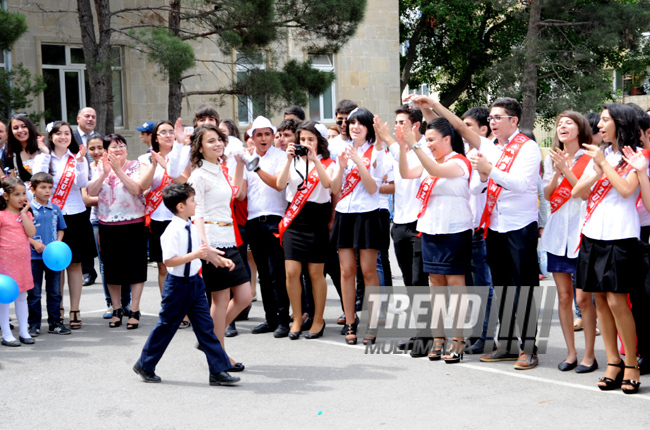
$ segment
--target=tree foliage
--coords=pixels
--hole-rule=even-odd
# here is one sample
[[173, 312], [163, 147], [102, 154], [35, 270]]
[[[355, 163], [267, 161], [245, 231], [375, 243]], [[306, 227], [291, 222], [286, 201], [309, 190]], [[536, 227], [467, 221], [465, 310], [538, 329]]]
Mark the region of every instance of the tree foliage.
[[[416, 53], [409, 75], [403, 72], [403, 84], [430, 83], [433, 91], [439, 91], [441, 100], [446, 106], [456, 102], [455, 110], [460, 112], [472, 106], [489, 103], [497, 97], [506, 95], [522, 100], [526, 65], [535, 64], [536, 73], [533, 98], [536, 102], [531, 117], [551, 121], [560, 111], [570, 108], [585, 112], [598, 109], [603, 102], [614, 98], [611, 69], [639, 74], [650, 66], [646, 38], [642, 35], [650, 26], [650, 3], [646, 0], [530, 0], [526, 1], [504, 0], [483, 1], [475, 0], [448, 0], [442, 1], [402, 0], [400, 4], [403, 21], [400, 31], [402, 41], [410, 41], [420, 24], [424, 36], [409, 45], [407, 55], [402, 57], [402, 66], [408, 66], [408, 53]], [[525, 40], [534, 1], [541, 7], [541, 18], [534, 24], [537, 34], [532, 40]], [[415, 13], [420, 8], [422, 15]]]
[[[5, 121], [10, 117], [12, 111], [28, 110], [32, 105], [34, 98], [44, 90], [46, 86], [42, 76], [36, 75], [34, 76], [20, 63], [9, 72], [0, 68], [0, 120]], [[11, 12], [0, 9], [0, 50], [9, 50], [13, 45], [28, 29], [26, 17], [22, 14], [17, 12]]]
[[187, 42], [174, 35], [168, 28], [161, 27], [131, 32], [131, 37], [147, 47], [147, 56], [150, 61], [158, 66], [159, 70], [164, 76], [176, 81], [180, 80], [184, 72], [193, 67], [196, 64], [194, 51], [191, 45]]

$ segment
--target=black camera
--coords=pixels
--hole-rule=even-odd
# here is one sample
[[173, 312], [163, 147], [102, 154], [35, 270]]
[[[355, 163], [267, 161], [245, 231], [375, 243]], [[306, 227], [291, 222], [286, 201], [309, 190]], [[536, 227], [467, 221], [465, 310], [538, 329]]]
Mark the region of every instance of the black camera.
[[300, 144], [295, 144], [294, 146], [295, 156], [299, 157], [300, 156], [306, 156], [308, 153], [308, 148]]

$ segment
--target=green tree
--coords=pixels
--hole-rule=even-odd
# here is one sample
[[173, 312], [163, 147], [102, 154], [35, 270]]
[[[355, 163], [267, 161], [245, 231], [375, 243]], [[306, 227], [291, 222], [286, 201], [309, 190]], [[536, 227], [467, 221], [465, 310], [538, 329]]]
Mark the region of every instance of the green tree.
[[[2, 102], [0, 109], [0, 120], [5, 121], [9, 118], [12, 111], [17, 111], [24, 110], [31, 107], [33, 102], [34, 98], [44, 90], [46, 86], [42, 76], [34, 76], [20, 63], [9, 72], [4, 69], [0, 69], [0, 99]], [[0, 50], [10, 50], [13, 45], [28, 29], [26, 18], [23, 14], [15, 12], [11, 12], [0, 9]]]

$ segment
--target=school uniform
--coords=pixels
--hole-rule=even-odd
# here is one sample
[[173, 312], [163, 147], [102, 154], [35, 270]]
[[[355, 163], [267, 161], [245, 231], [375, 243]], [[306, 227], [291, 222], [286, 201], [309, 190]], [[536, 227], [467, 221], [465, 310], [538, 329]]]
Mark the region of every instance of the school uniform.
[[[206, 354], [210, 374], [216, 374], [231, 369], [230, 361], [214, 332], [214, 327], [205, 293], [205, 285], [198, 273], [202, 263], [197, 258], [184, 265], [169, 268], [163, 287], [161, 309], [158, 322], [147, 339], [137, 364], [147, 372], [154, 373], [156, 367], [186, 314], [189, 318], [202, 351]], [[186, 255], [201, 246], [201, 240], [197, 230], [190, 222], [175, 216], [161, 237], [163, 261], [179, 256]]]
[[[416, 196], [421, 182], [421, 177], [410, 179], [403, 179], [399, 172], [399, 157], [400, 151], [399, 144], [395, 143], [389, 147], [394, 174], [395, 192], [394, 196], [395, 200], [393, 222], [391, 232], [395, 253], [405, 285], [410, 286], [428, 286], [429, 280], [423, 269], [422, 256], [421, 238], [417, 230], [417, 219], [420, 203]], [[408, 151], [406, 155], [409, 168], [421, 165], [418, 157], [415, 151]], [[423, 136], [419, 142], [424, 150], [427, 139]]]
[[[264, 183], [257, 173], [245, 170], [244, 178], [247, 182], [248, 212], [248, 219], [246, 225], [251, 251], [258, 269], [259, 278], [266, 321], [271, 329], [275, 329], [279, 324], [288, 327], [289, 321], [289, 300], [287, 295], [284, 256], [284, 252], [278, 238], [274, 236], [278, 231], [278, 226], [284, 214], [287, 205], [284, 190], [278, 191]], [[286, 152], [271, 146], [260, 159], [258, 168], [274, 176], [277, 171], [286, 161]]]
[[[586, 223], [584, 213], [581, 220], [582, 230], [582, 239], [578, 256], [576, 282], [576, 287], [586, 292], [594, 292], [635, 293], [641, 286], [642, 279], [639, 272], [641, 265], [641, 258], [639, 250], [640, 221], [636, 209], [636, 202], [640, 192], [638, 187], [628, 198], [624, 198], [612, 187], [595, 209]], [[613, 166], [618, 165], [622, 157], [621, 153], [610, 152], [606, 157], [606, 161]], [[593, 160], [585, 168], [584, 175], [594, 175]]]

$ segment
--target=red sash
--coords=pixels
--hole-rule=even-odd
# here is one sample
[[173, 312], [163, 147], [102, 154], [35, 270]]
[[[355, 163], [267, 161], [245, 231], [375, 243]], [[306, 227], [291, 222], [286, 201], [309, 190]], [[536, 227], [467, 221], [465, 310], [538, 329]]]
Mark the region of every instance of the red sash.
[[[647, 160], [648, 160], [650, 166], [650, 150], [646, 149], [642, 149], [642, 152], [646, 159]], [[640, 192], [636, 203], [637, 209], [642, 200], [642, 195]]]
[[240, 187], [233, 187], [230, 181], [227, 164], [223, 163], [222, 162], [221, 166], [226, 180], [232, 191], [230, 202], [231, 214], [233, 221], [233, 225], [236, 241], [237, 247], [240, 247], [243, 243], [235, 217], [234, 204], [235, 199]]
[[[573, 188], [567, 178], [564, 178], [552, 194], [550, 199], [551, 213], [554, 213], [571, 198], [571, 192]], [[571, 170], [578, 179], [582, 176], [585, 168], [591, 159], [590, 157], [583, 155], [576, 162]]]
[[[302, 209], [310, 196], [313, 192], [320, 181], [316, 165], [311, 170], [307, 178], [307, 184], [305, 188], [299, 191], [297, 191], [281, 222], [279, 224], [279, 233], [274, 233], [274, 236], [279, 238], [282, 247], [282, 242], [283, 234]], [[331, 158], [319, 161], [326, 170], [333, 162]]]
[[[596, 183], [589, 196], [585, 214], [585, 218], [580, 231], [580, 240], [575, 252], [579, 250], [582, 238], [582, 232], [588, 220], [589, 220], [596, 208], [602, 201], [611, 189], [613, 186], [605, 174], [604, 173]], [[615, 167], [615, 171], [621, 176], [629, 172], [632, 168], [629, 164], [624, 163]]]
[[58, 183], [55, 191], [51, 199], [52, 203], [56, 204], [59, 208], [63, 209], [75, 180], [76, 175], [75, 171], [76, 161], [74, 155], [70, 155], [65, 165], [64, 170]]
[[145, 226], [149, 226], [151, 222], [151, 215], [160, 205], [163, 201], [163, 192], [164, 188], [171, 184], [174, 181], [168, 175], [166, 169], [165, 171], [160, 186], [156, 189], [152, 191], [148, 194], [146, 198], [145, 215]]
[[[519, 132], [505, 147], [499, 159], [494, 167], [504, 172], [508, 173], [520, 150], [526, 142], [532, 140]], [[479, 229], [484, 227], [484, 239], [487, 235], [488, 228], [490, 224], [491, 213], [496, 205], [497, 200], [502, 190], [502, 188], [489, 178], [487, 190], [486, 205], [480, 222]]]
[[[350, 173], [346, 176], [346, 183], [342, 191], [340, 196], [339, 201], [343, 200], [344, 198], [352, 192], [361, 180], [359, 175], [358, 166], [355, 166]], [[367, 170], [370, 166], [371, 157], [374, 145], [371, 145], [366, 151], [363, 156], [364, 164]]]
[[[422, 181], [416, 196], [421, 202], [422, 200], [422, 205], [418, 214], [418, 218], [422, 217], [425, 213], [427, 208], [429, 199], [433, 189], [439, 177], [435, 177], [430, 175]], [[471, 165], [469, 161], [466, 157], [461, 154], [456, 154], [449, 159], [459, 159], [463, 161], [467, 166], [469, 174], [470, 180], [472, 171]]]

